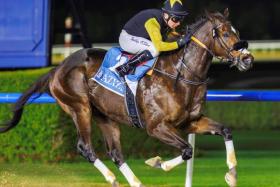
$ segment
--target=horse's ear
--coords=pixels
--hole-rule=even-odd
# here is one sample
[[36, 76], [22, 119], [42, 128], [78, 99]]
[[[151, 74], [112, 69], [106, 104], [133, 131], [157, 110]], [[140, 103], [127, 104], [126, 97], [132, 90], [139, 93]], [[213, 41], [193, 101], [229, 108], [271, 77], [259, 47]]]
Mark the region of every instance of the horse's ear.
[[213, 17], [211, 13], [207, 10], [204, 10], [206, 18], [210, 20], [211, 21], [213, 21]]
[[224, 11], [224, 15], [227, 19], [229, 16], [229, 9], [227, 7]]

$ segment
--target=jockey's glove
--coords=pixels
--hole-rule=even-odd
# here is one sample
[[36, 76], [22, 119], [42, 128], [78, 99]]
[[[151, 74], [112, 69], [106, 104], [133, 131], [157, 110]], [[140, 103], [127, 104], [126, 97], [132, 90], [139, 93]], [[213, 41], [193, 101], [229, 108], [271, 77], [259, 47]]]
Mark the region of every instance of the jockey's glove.
[[180, 48], [186, 45], [190, 42], [191, 38], [192, 35], [190, 34], [186, 34], [188, 35], [184, 35], [180, 37], [177, 41], [178, 47]]

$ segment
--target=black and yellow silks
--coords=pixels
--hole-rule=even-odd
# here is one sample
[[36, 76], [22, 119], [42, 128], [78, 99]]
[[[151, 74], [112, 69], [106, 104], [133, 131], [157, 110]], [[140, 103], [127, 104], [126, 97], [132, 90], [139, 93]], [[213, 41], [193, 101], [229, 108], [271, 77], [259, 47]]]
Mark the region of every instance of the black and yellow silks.
[[173, 50], [178, 48], [179, 47], [176, 41], [172, 42], [164, 42], [163, 39], [163, 35], [165, 35], [166, 28], [168, 27], [165, 22], [163, 18], [163, 11], [158, 9], [149, 9], [140, 12], [130, 19], [126, 24], [123, 29], [129, 34], [134, 36], [141, 37], [151, 40], [152, 42], [155, 46], [158, 52], [167, 51]]

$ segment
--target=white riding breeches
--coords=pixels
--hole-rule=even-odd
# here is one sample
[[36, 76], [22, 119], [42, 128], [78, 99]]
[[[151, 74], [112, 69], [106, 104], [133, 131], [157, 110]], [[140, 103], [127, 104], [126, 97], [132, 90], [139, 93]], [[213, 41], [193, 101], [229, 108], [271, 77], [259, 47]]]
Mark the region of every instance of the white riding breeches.
[[119, 37], [119, 43], [121, 48], [127, 52], [134, 54], [137, 54], [145, 50], [149, 50], [153, 57], [157, 57], [159, 54], [159, 53], [152, 42], [149, 40], [145, 38], [134, 36], [129, 34], [124, 30], [123, 29]]

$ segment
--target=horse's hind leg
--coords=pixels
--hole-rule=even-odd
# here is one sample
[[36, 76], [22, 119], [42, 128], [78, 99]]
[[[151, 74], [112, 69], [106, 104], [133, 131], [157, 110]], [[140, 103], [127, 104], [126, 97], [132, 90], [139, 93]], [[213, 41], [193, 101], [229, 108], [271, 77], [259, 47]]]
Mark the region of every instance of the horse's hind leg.
[[95, 116], [96, 121], [102, 132], [105, 142], [108, 155], [113, 161], [114, 162], [125, 177], [130, 185], [130, 186], [134, 187], [138, 187], [142, 186], [141, 182], [139, 180], [134, 174], [127, 164], [125, 163], [121, 149], [120, 138], [120, 132], [118, 124], [102, 115], [97, 115], [99, 116]]
[[232, 135], [230, 129], [219, 123], [209, 118], [205, 117], [202, 117], [197, 121], [192, 122], [190, 126], [187, 130], [188, 133], [203, 134], [208, 134], [219, 135], [223, 137], [225, 142], [226, 149], [227, 155], [227, 164], [229, 168], [229, 172], [226, 174], [225, 179], [229, 186], [233, 187], [236, 186], [237, 180], [237, 173], [236, 169], [237, 163], [235, 152], [233, 144]]
[[82, 79], [78, 79], [82, 82], [75, 82], [76, 87], [80, 87], [75, 89], [80, 91], [78, 92], [73, 89], [73, 85], [62, 85], [62, 83], [55, 82], [57, 79], [51, 83], [51, 92], [53, 97], [55, 97], [57, 102], [65, 112], [71, 116], [75, 124], [77, 130], [78, 138], [78, 142], [77, 146], [78, 152], [97, 168], [104, 176], [106, 180], [115, 186], [116, 182], [116, 178], [112, 172], [98, 159], [92, 147], [91, 139], [91, 135], [92, 115], [91, 106], [89, 102], [89, 99], [86, 93]]
[[91, 138], [91, 125], [92, 115], [90, 105], [86, 102], [76, 102], [71, 104], [71, 106], [67, 105], [63, 103], [59, 100], [57, 100], [59, 105], [63, 108], [65, 112], [69, 114], [73, 119], [74, 122], [77, 129], [78, 138], [77, 149], [79, 153], [91, 163], [102, 173], [106, 180], [107, 181], [114, 186], [118, 186], [115, 175], [106, 167], [101, 160], [99, 160], [94, 151], [92, 147]]

